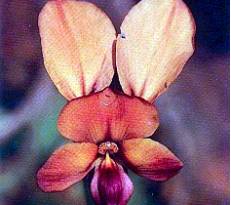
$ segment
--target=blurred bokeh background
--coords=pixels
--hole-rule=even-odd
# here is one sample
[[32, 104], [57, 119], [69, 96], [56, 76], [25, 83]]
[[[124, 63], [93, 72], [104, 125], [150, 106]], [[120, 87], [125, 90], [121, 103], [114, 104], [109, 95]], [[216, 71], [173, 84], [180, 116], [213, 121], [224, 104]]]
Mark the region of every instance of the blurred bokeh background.
[[[135, 192], [129, 204], [136, 205], [229, 205], [229, 44], [229, 0], [205, 0], [201, 1], [185, 0], [192, 12], [196, 22], [197, 28], [195, 53], [186, 66], [183, 72], [169, 90], [156, 101], [161, 120], [160, 127], [153, 137], [167, 146], [183, 160], [185, 165], [182, 171], [175, 178], [163, 183], [156, 183], [137, 176], [131, 172], [129, 172], [135, 186]], [[44, 69], [37, 23], [38, 14], [46, 0], [0, 0], [0, 121], [0, 205], [59, 205], [63, 204], [70, 205], [75, 204], [82, 205], [93, 204], [88, 189], [90, 176], [80, 183], [63, 192], [57, 193], [44, 193], [37, 187], [35, 179], [37, 170], [57, 147], [64, 143], [65, 139], [60, 136], [56, 128], [56, 120], [59, 112], [66, 100], [57, 92]], [[139, 1], [131, 0], [91, 0], [106, 12], [112, 20], [118, 31], [123, 18], [132, 6]], [[119, 88], [118, 82], [114, 81], [113, 86]]]

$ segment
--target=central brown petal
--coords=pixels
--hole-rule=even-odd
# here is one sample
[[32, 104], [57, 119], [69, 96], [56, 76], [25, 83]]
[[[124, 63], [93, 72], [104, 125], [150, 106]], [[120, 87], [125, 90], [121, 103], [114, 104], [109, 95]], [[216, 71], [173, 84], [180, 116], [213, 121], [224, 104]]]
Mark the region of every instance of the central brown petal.
[[60, 114], [58, 121], [58, 128], [62, 135], [76, 142], [83, 142], [100, 143], [109, 140], [116, 142], [132, 138], [142, 138], [151, 136], [159, 125], [159, 121], [157, 112], [154, 106], [147, 102], [137, 97], [131, 97], [113, 92], [113, 91], [108, 88], [104, 90], [104, 91], [70, 101], [63, 109]]

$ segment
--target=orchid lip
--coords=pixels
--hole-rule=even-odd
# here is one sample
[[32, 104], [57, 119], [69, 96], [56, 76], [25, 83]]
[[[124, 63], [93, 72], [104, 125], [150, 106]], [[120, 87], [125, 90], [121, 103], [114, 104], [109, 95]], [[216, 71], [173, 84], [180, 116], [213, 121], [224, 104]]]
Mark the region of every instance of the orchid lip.
[[[107, 151], [105, 155], [105, 158], [103, 159], [98, 167], [96, 167], [95, 173], [91, 183], [91, 192], [96, 204], [101, 205], [125, 205], [131, 196], [133, 192], [133, 185], [131, 181], [124, 171], [123, 167], [112, 159], [110, 156], [109, 152]], [[103, 145], [111, 145], [108, 143]]]
[[98, 153], [104, 155], [107, 153], [114, 154], [118, 152], [119, 150], [119, 149], [116, 143], [115, 142], [107, 141], [105, 142], [103, 142], [99, 145], [98, 149]]

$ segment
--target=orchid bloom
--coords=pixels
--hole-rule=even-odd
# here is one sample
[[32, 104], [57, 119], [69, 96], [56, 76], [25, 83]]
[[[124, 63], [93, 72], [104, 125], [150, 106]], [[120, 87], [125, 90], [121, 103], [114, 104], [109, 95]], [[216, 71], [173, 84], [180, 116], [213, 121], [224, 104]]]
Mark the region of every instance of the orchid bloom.
[[[45, 66], [51, 78], [61, 94], [69, 101], [62, 110], [58, 119], [58, 128], [61, 134], [74, 142], [64, 145], [56, 150], [44, 165], [37, 173], [37, 178], [40, 188], [46, 192], [61, 191], [80, 181], [94, 168], [95, 172], [91, 183], [91, 193], [96, 203], [102, 205], [126, 205], [133, 192], [133, 185], [124, 169], [125, 165], [139, 175], [152, 180], [161, 181], [166, 180], [178, 173], [183, 164], [168, 148], [149, 138], [155, 131], [160, 123], [157, 111], [153, 103], [160, 94], [164, 92], [180, 73], [184, 65], [193, 52], [193, 40], [195, 29], [193, 18], [185, 4], [180, 0], [143, 0], [133, 7], [124, 20], [121, 26], [121, 33], [116, 38], [116, 32], [110, 20], [101, 10], [91, 3], [70, 0], [48, 1], [41, 12], [39, 18], [39, 26]], [[120, 82], [124, 93], [113, 91], [109, 88], [115, 69], [117, 69]]]

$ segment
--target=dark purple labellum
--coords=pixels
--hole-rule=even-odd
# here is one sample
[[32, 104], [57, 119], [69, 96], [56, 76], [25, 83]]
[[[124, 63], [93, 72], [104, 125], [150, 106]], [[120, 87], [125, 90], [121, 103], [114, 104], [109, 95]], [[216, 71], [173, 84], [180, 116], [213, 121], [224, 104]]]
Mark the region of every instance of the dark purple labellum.
[[122, 184], [120, 173], [117, 164], [114, 163], [110, 165], [112, 166], [105, 166], [102, 164], [99, 169], [99, 176], [98, 187], [100, 198], [102, 205], [117, 205], [120, 203], [122, 196], [123, 189]]
[[95, 169], [95, 173], [91, 183], [91, 192], [93, 197], [95, 201], [98, 205], [126, 205], [133, 192], [133, 185], [131, 181], [124, 171], [121, 165], [120, 165], [115, 162], [110, 158], [108, 153], [107, 153], [105, 158], [97, 168]]

